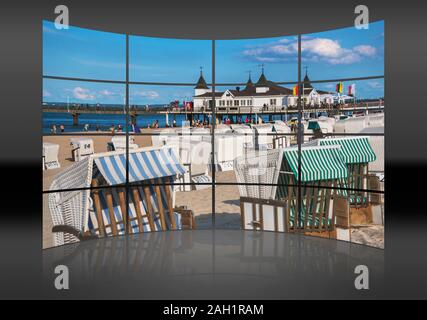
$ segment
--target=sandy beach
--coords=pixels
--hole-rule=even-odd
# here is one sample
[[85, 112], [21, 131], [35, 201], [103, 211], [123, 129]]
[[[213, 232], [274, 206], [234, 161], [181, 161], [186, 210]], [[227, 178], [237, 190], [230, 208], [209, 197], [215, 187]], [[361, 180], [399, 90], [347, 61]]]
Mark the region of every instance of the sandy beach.
[[[240, 219], [239, 192], [237, 186], [230, 186], [216, 186], [215, 190], [216, 198], [216, 226], [219, 228], [240, 228]], [[195, 212], [197, 228], [202, 229], [211, 228], [212, 224], [212, 188], [208, 188], [201, 190], [195, 190], [188, 192], [176, 192], [176, 206], [186, 206]], [[43, 136], [43, 142], [55, 143], [59, 145], [59, 161], [62, 168], [43, 171], [43, 190], [48, 190], [51, 183], [55, 175], [74, 163], [71, 159], [70, 136]], [[43, 248], [53, 247], [52, 224], [47, 202], [47, 195], [45, 194], [43, 198]], [[106, 148], [107, 142], [111, 141], [111, 136], [89, 136], [94, 142], [95, 152], [107, 152]], [[234, 171], [217, 172], [217, 182], [227, 181], [228, 182], [236, 181]], [[135, 143], [142, 147], [151, 146], [151, 136], [135, 136]]]
[[[223, 228], [240, 229], [240, 206], [239, 193], [237, 185], [216, 185], [215, 190], [216, 206], [216, 228]], [[176, 192], [176, 206], [185, 205], [195, 213], [197, 229], [206, 229], [212, 227], [212, 188], [208, 188], [201, 190], [195, 190], [188, 192]], [[70, 139], [77, 136], [43, 136], [43, 142], [47, 142], [54, 143], [59, 145], [59, 161], [62, 168], [43, 171], [43, 190], [48, 190], [55, 175], [74, 163], [71, 159], [71, 152]], [[352, 241], [358, 243], [366, 244], [377, 247], [384, 248], [384, 226], [368, 226], [366, 227], [352, 229]], [[47, 198], [47, 194], [43, 194], [43, 248], [53, 247], [52, 223], [48, 207]], [[95, 153], [107, 151], [107, 142], [111, 142], [111, 135], [107, 136], [89, 136], [94, 142]], [[216, 177], [216, 182], [236, 182], [234, 170], [233, 171], [217, 172]], [[142, 147], [147, 147], [152, 145], [150, 136], [135, 136], [135, 143]], [[151, 132], [147, 128], [144, 132]]]

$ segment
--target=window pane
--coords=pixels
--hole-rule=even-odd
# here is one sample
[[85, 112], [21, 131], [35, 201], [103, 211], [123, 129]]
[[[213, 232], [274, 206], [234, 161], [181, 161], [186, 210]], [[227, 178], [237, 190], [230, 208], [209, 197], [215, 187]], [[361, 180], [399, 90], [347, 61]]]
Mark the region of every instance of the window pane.
[[125, 85], [105, 83], [99, 83], [79, 81], [71, 81], [43, 79], [43, 132], [48, 133], [52, 132], [53, 125], [56, 127], [56, 133], [61, 133], [59, 126], [64, 125], [64, 133], [91, 131], [109, 131], [112, 125], [125, 127], [125, 110], [124, 106], [125, 98]]
[[246, 83], [250, 73], [251, 78], [254, 83], [258, 82], [264, 70], [264, 75], [267, 80], [278, 82], [296, 81], [298, 76], [297, 61], [297, 37], [284, 37], [253, 39], [225, 40], [220, 40], [216, 41], [216, 79], [217, 83]]
[[210, 82], [211, 77], [212, 51], [212, 42], [209, 40], [190, 40], [174, 39], [156, 38], [137, 36], [130, 36], [129, 42], [130, 76], [131, 81], [159, 82], [170, 83], [196, 83], [199, 77], [200, 68], [203, 68], [203, 74], [207, 82]]
[[49, 21], [43, 21], [43, 75], [69, 77], [85, 78], [105, 80], [125, 80], [126, 39], [124, 35], [81, 28], [70, 26], [69, 29], [56, 29], [54, 23]]
[[[125, 138], [124, 134], [126, 130], [126, 117], [124, 105], [124, 85], [86, 82], [78, 81], [68, 81], [44, 79], [43, 88], [44, 93], [42, 110], [43, 138], [43, 190], [47, 190], [52, 187], [56, 189], [61, 188], [69, 189], [86, 187], [90, 187], [90, 180], [80, 179], [73, 181], [67, 181], [66, 172], [90, 155], [110, 151], [114, 149], [113, 139], [117, 140]], [[56, 179], [58, 173], [63, 173], [61, 178]], [[56, 183], [52, 184], [55, 179]]]
[[340, 78], [359, 77], [376, 76], [384, 74], [384, 21], [369, 23], [369, 29], [363, 29], [359, 30], [353, 27], [338, 29], [317, 33], [304, 35], [302, 38], [302, 53], [303, 77], [306, 73], [311, 80], [334, 79]]

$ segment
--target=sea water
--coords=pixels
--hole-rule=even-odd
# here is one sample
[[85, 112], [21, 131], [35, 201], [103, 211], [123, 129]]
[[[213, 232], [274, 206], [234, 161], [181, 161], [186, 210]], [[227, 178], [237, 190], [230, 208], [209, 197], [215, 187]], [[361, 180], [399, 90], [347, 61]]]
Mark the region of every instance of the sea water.
[[[96, 131], [97, 127], [102, 131], [108, 131], [113, 124], [116, 128], [120, 124], [124, 129], [126, 122], [126, 115], [122, 114], [80, 114], [78, 120], [78, 126], [73, 126], [73, 119], [72, 115], [66, 112], [45, 112], [43, 115], [43, 133], [50, 133], [53, 125], [56, 125], [57, 133], [61, 132], [60, 131], [59, 125], [64, 125], [65, 131], [66, 133], [73, 132], [83, 132], [85, 125], [88, 125], [88, 131]], [[159, 127], [166, 127], [166, 119], [165, 115], [137, 115], [137, 126], [141, 128], [146, 128], [157, 120], [159, 124]], [[185, 119], [185, 115], [176, 115], [176, 120], [177, 126], [180, 126]], [[169, 115], [169, 125], [172, 125], [173, 116]]]
[[[60, 124], [64, 125], [65, 133], [82, 132], [85, 130], [85, 125], [88, 125], [88, 131], [96, 131], [98, 127], [100, 131], [108, 131], [113, 124], [117, 130], [117, 126], [120, 125], [124, 128], [126, 123], [126, 114], [80, 114], [78, 120], [78, 126], [73, 126], [73, 119], [72, 115], [66, 112], [43, 112], [43, 133], [50, 133], [53, 125], [56, 125], [57, 133], [60, 133]], [[146, 114], [137, 116], [137, 126], [141, 128], [146, 128], [157, 120], [161, 128], [166, 127], [166, 116], [163, 114], [154, 114], [152, 115]], [[176, 115], [176, 120], [177, 126], [182, 126], [182, 123], [186, 120], [186, 115]], [[285, 115], [274, 115], [272, 120], [279, 120], [283, 119], [285, 121], [293, 117]], [[169, 114], [168, 125], [172, 125], [174, 116]], [[263, 118], [263, 121], [268, 121], [268, 116], [264, 115], [257, 118]], [[246, 116], [242, 116], [241, 119], [244, 124], [246, 120]], [[234, 114], [231, 118], [235, 119]], [[224, 119], [228, 117], [225, 114]], [[254, 120], [254, 115], [251, 116]], [[197, 116], [194, 117], [197, 121]]]

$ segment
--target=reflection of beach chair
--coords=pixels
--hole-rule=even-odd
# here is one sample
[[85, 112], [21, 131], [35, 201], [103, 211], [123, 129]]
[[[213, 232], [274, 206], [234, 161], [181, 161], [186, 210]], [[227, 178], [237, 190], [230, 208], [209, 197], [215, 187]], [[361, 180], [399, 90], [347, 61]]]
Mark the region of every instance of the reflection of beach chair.
[[[130, 188], [128, 212], [129, 216], [128, 225], [123, 220], [123, 214], [126, 210], [126, 198], [123, 185], [126, 181], [126, 160], [124, 151], [94, 154], [67, 168], [55, 177], [49, 190], [59, 190], [74, 189], [71, 191], [53, 192], [49, 194], [49, 207], [52, 219], [55, 245], [95, 238], [102, 235], [110, 235], [123, 234], [125, 229], [130, 233], [146, 231], [182, 229], [181, 228], [195, 227], [191, 211], [174, 208], [174, 188], [171, 184], [176, 177], [185, 173], [185, 169], [170, 148], [147, 148], [129, 151], [129, 180], [131, 184]], [[90, 189], [76, 191], [75, 189], [87, 188], [91, 185], [97, 187], [110, 186], [114, 188], [97, 188], [91, 192]]]
[[42, 164], [43, 170], [60, 168], [60, 164], [58, 160], [59, 145], [57, 144], [44, 142], [43, 144], [42, 157]]
[[[109, 151], [113, 151], [126, 150], [126, 136], [113, 136], [110, 143], [109, 141], [107, 144], [107, 150]], [[134, 137], [130, 136], [129, 137], [129, 149], [136, 149], [140, 147], [135, 143]]]
[[80, 161], [84, 158], [94, 153], [94, 144], [92, 139], [88, 138], [71, 138], [70, 140], [70, 144], [72, 148], [72, 160], [78, 162], [76, 161]]

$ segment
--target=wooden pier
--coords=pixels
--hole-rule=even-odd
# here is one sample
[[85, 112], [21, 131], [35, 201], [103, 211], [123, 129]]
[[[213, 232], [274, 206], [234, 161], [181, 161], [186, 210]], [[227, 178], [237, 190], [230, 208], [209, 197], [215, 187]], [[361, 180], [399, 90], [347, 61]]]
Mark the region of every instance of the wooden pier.
[[[230, 107], [217, 107], [215, 112], [217, 119], [222, 120], [224, 116], [234, 117], [245, 116], [267, 116], [269, 121], [273, 120], [273, 116], [282, 115], [295, 116], [299, 113], [297, 108], [286, 108], [278, 106], [268, 106], [260, 108], [228, 106]], [[190, 111], [176, 108], [164, 109], [154, 109], [146, 110], [136, 109], [131, 107], [129, 114], [131, 123], [136, 124], [137, 116], [150, 115], [159, 115], [172, 116], [174, 120], [177, 115], [185, 115], [189, 120], [202, 118], [203, 119], [212, 117], [212, 109]], [[330, 116], [345, 112], [362, 112], [366, 113], [380, 111], [384, 111], [384, 104], [377, 103], [365, 103], [356, 105], [344, 105], [337, 107], [303, 107], [303, 113], [326, 113]], [[126, 114], [123, 109], [109, 109], [103, 110], [95, 108], [67, 109], [61, 107], [47, 106], [43, 106], [42, 111], [44, 112], [67, 113], [71, 114], [73, 118], [73, 125], [78, 125], [78, 119], [80, 114], [98, 114], [102, 115], [106, 114], [115, 115]]]

